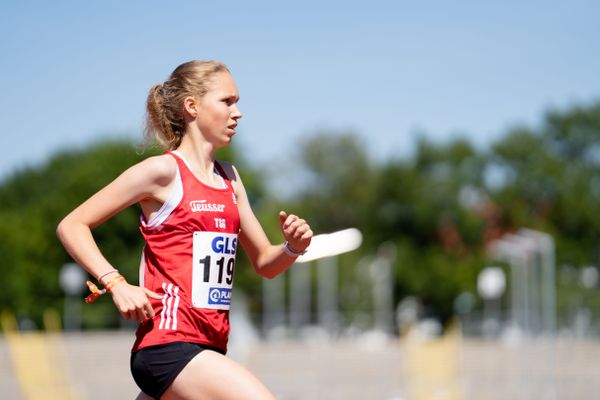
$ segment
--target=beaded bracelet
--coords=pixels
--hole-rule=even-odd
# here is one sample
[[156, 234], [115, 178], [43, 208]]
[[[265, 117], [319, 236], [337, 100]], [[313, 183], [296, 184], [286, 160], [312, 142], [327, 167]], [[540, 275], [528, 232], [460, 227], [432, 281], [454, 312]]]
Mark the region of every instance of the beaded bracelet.
[[98, 282], [101, 282], [102, 278], [103, 278], [109, 275], [110, 274], [114, 273], [118, 273], [119, 272], [118, 269], [114, 269], [110, 271], [105, 273], [98, 277]]

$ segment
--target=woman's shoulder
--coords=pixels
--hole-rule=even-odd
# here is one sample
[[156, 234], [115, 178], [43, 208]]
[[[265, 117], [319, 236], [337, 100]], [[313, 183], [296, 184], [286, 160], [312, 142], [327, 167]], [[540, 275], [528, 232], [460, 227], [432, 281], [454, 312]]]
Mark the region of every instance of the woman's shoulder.
[[176, 175], [177, 171], [177, 163], [171, 155], [165, 154], [153, 156], [147, 158], [136, 165], [137, 173], [145, 174], [148, 179], [154, 182], [163, 185], [168, 185]]

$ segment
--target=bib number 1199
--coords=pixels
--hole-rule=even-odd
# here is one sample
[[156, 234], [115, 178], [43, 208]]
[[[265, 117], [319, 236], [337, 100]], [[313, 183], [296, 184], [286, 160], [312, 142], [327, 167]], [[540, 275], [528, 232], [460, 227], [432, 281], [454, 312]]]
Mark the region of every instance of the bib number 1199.
[[[216, 263], [218, 267], [217, 283], [221, 284], [224, 282], [230, 285], [232, 284], [233, 278], [234, 268], [235, 262], [234, 258], [229, 258], [227, 262], [227, 266], [225, 268], [225, 257], [221, 257], [217, 258]], [[209, 254], [203, 258], [199, 260], [200, 265], [202, 265], [203, 271], [203, 280], [205, 283], [210, 282], [211, 268], [211, 261], [214, 261]]]
[[193, 267], [192, 302], [195, 307], [226, 310], [230, 309], [231, 297], [231, 292], [233, 281], [237, 243], [237, 234], [232, 234], [217, 232], [194, 232], [193, 239]]

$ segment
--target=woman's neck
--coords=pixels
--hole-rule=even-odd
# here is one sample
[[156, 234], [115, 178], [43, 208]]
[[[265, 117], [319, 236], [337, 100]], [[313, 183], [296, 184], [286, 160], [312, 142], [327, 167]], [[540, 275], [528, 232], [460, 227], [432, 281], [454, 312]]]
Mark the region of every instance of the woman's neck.
[[214, 165], [216, 150], [213, 145], [198, 137], [198, 135], [193, 135], [185, 134], [180, 144], [176, 150], [181, 153], [190, 165], [194, 173], [198, 174], [203, 178], [208, 178], [214, 175]]

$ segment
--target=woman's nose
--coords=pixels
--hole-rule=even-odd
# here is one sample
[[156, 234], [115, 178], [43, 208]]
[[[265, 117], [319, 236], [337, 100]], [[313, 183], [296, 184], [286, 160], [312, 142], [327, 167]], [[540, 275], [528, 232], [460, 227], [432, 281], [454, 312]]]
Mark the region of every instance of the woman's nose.
[[234, 119], [238, 119], [242, 118], [242, 114], [238, 107], [237, 108], [237, 104], [234, 108], [232, 115], [233, 120]]

